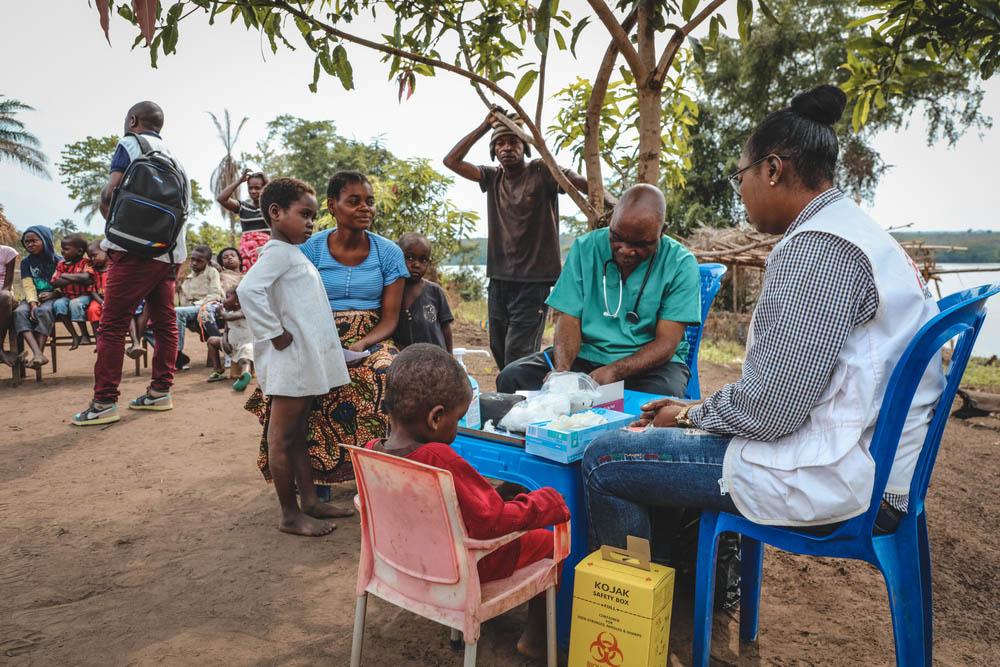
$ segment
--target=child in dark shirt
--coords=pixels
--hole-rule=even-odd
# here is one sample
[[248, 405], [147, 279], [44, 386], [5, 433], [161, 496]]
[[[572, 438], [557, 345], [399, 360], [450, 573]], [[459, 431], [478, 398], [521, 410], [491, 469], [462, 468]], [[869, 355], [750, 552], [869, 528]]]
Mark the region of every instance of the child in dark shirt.
[[[459, 363], [443, 349], [432, 345], [417, 343], [403, 350], [388, 369], [385, 403], [392, 420], [389, 439], [370, 441], [366, 447], [406, 458], [451, 472], [460, 510], [469, 536], [474, 539], [493, 539], [517, 531], [527, 531], [523, 536], [482, 558], [477, 567], [481, 584], [508, 577], [516, 570], [543, 559], [554, 557], [553, 533], [543, 527], [569, 521], [569, 511], [562, 497], [554, 488], [546, 487], [516, 497], [506, 503], [489, 482], [449, 446], [457, 435], [457, 423], [467, 410], [472, 394], [466, 373]], [[545, 655], [545, 600], [540, 596], [530, 601], [528, 624], [518, 642], [518, 650], [525, 655], [540, 657]]]
[[400, 316], [393, 338], [400, 350], [414, 343], [429, 343], [444, 348], [449, 352], [453, 350], [451, 323], [454, 319], [444, 291], [439, 285], [424, 278], [424, 274], [430, 266], [432, 249], [428, 238], [416, 233], [406, 233], [399, 239], [398, 244], [402, 250], [410, 276], [405, 283]]

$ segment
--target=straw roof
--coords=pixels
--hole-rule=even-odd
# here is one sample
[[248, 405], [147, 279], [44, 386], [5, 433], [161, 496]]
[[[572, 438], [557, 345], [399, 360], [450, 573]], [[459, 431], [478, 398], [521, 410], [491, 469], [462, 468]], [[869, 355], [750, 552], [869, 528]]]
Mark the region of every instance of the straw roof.
[[2, 203], [0, 205], [0, 245], [6, 245], [16, 247], [20, 239], [20, 235], [14, 227], [12, 223], [5, 217]]

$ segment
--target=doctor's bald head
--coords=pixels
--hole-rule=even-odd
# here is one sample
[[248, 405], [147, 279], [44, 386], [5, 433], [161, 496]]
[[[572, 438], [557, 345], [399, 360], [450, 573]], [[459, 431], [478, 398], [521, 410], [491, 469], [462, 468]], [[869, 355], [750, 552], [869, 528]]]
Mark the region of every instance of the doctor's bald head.
[[615, 262], [627, 272], [637, 266], [654, 253], [664, 230], [665, 224], [665, 198], [659, 189], [654, 186], [646, 184], [638, 184], [626, 190], [615, 207], [609, 227], [609, 238]]

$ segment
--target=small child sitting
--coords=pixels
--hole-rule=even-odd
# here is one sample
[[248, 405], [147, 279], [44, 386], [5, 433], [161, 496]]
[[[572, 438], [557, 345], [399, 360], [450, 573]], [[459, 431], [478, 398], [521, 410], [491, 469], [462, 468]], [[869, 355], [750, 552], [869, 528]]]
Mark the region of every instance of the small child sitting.
[[225, 352], [239, 364], [241, 373], [238, 379], [232, 385], [234, 390], [243, 392], [252, 379], [251, 366], [253, 359], [253, 339], [240, 306], [235, 286], [226, 291], [226, 296], [222, 304], [222, 309], [217, 312], [217, 317], [225, 321], [227, 325], [224, 335], [210, 337], [207, 342], [210, 354], [215, 370], [208, 378], [208, 382], [214, 382], [226, 379], [221, 360], [221, 352]]
[[[72, 338], [71, 350], [77, 349], [81, 344], [89, 345], [91, 341], [86, 324], [87, 320], [86, 313], [94, 291], [94, 270], [87, 256], [88, 242], [81, 234], [69, 234], [61, 240], [61, 248], [63, 259], [58, 262], [51, 283], [60, 290], [62, 296], [53, 303], [53, 313], [56, 318], [63, 321]], [[79, 335], [74, 326], [74, 322], [80, 327]]]
[[105, 290], [108, 272], [108, 258], [106, 252], [100, 247], [100, 240], [94, 240], [87, 246], [87, 255], [93, 270], [93, 286], [94, 290], [91, 294], [91, 301], [86, 310], [86, 320], [90, 322], [96, 338], [99, 333], [99, 326], [103, 310]]
[[401, 236], [398, 243], [403, 252], [407, 267], [410, 274], [405, 283], [401, 311], [393, 338], [400, 350], [414, 343], [431, 343], [451, 352], [453, 347], [451, 324], [454, 319], [444, 291], [439, 285], [423, 278], [431, 263], [432, 248], [429, 240], [420, 234], [411, 232]]
[[[553, 533], [543, 528], [570, 520], [569, 511], [562, 497], [555, 489], [546, 487], [518, 496], [506, 503], [491, 484], [448, 445], [456, 438], [458, 422], [468, 408], [473, 395], [466, 373], [454, 357], [438, 346], [417, 343], [403, 350], [388, 369], [385, 403], [391, 419], [389, 439], [370, 441], [366, 447], [446, 470], [452, 473], [460, 510], [469, 536], [474, 539], [490, 539], [526, 529], [526, 534], [481, 559], [477, 567], [481, 584], [508, 577], [516, 570], [553, 555]], [[518, 652], [534, 657], [545, 656], [545, 601], [539, 596], [529, 602], [529, 622], [517, 644]]]

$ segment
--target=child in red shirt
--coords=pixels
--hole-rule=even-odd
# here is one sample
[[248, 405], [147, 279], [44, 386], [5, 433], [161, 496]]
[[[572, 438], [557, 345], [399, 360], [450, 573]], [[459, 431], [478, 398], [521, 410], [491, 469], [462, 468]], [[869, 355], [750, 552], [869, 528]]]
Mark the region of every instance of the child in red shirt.
[[[385, 402], [391, 421], [389, 439], [370, 441], [366, 447], [451, 471], [461, 513], [469, 536], [474, 539], [490, 539], [518, 531], [529, 532], [480, 560], [477, 567], [481, 583], [506, 578], [518, 569], [553, 555], [553, 534], [544, 527], [570, 520], [569, 511], [561, 495], [554, 489], [547, 487], [517, 496], [506, 503], [491, 484], [449, 446], [457, 434], [457, 424], [466, 411], [472, 398], [471, 388], [465, 372], [455, 359], [443, 349], [434, 345], [419, 343], [402, 350], [388, 369]], [[518, 642], [518, 651], [533, 658], [545, 656], [545, 617], [544, 598], [530, 600], [528, 624]]]
[[94, 290], [91, 295], [91, 301], [87, 308], [87, 320], [90, 322], [96, 337], [99, 332], [99, 325], [103, 310], [105, 287], [107, 276], [107, 255], [100, 245], [100, 241], [96, 240], [88, 244], [87, 255], [94, 271], [93, 278], [93, 286]]
[[[62, 259], [58, 262], [51, 283], [60, 290], [61, 296], [53, 303], [53, 312], [56, 318], [63, 321], [72, 338], [71, 350], [76, 349], [79, 345], [91, 343], [86, 324], [86, 312], [91, 300], [94, 288], [94, 270], [86, 254], [88, 246], [87, 240], [81, 234], [69, 234], [61, 240]], [[80, 334], [75, 330], [74, 323], [78, 323]]]

